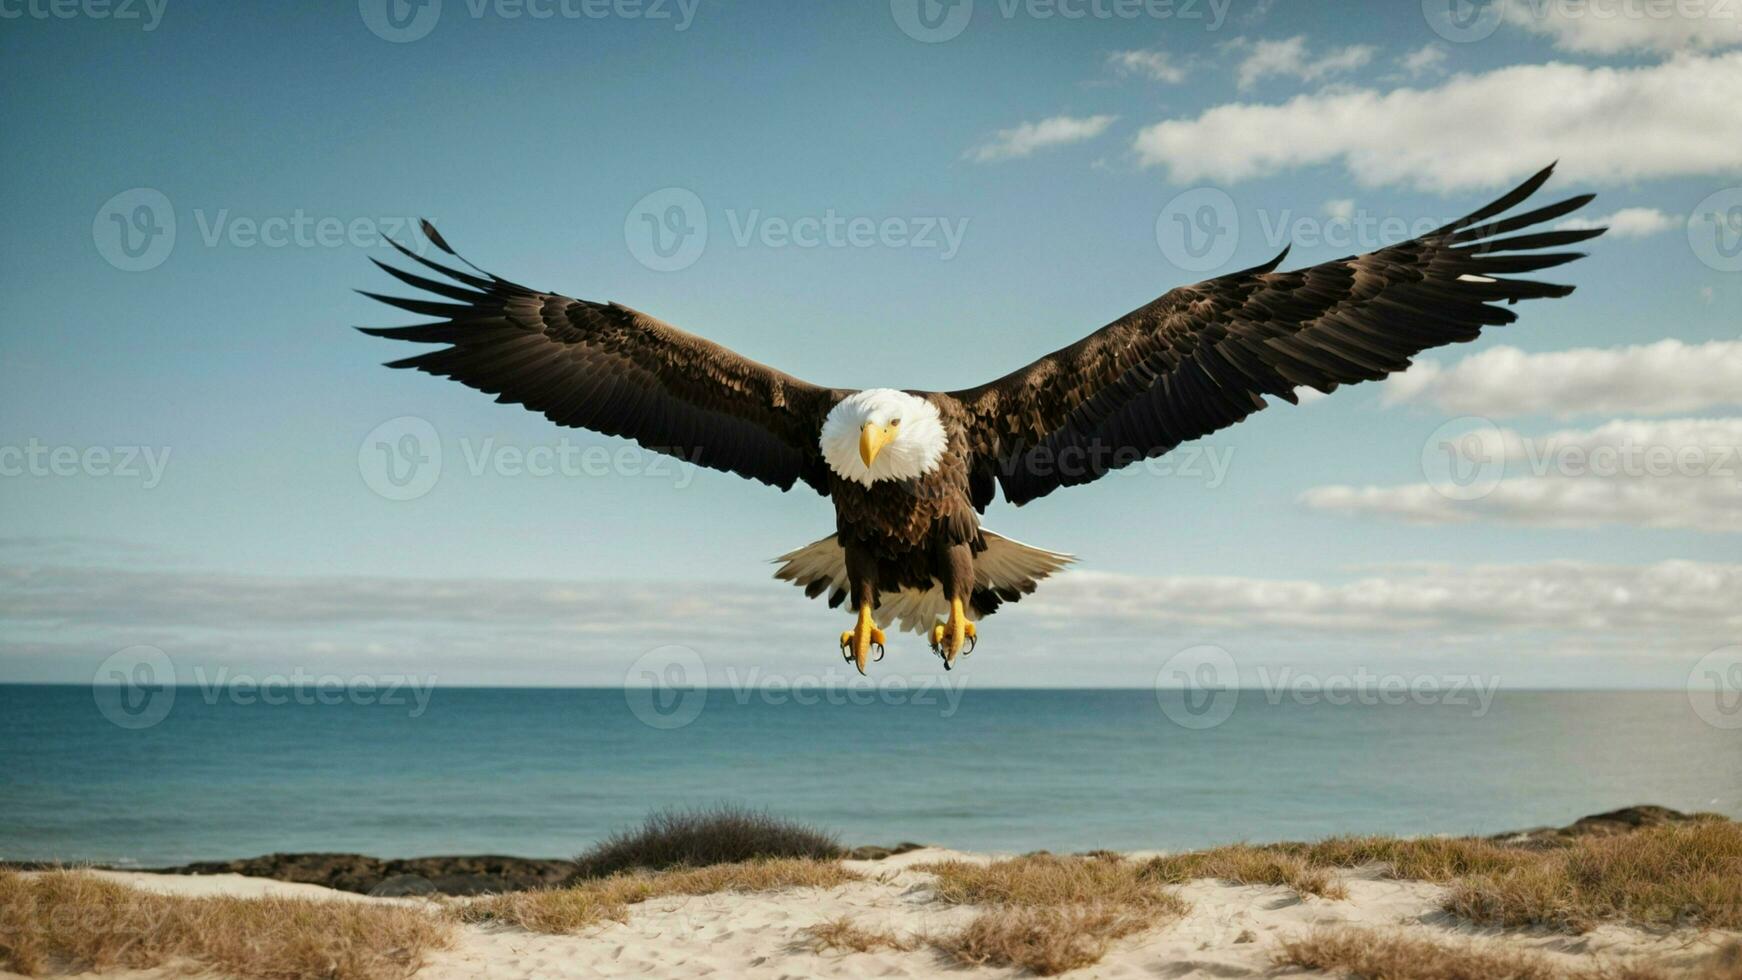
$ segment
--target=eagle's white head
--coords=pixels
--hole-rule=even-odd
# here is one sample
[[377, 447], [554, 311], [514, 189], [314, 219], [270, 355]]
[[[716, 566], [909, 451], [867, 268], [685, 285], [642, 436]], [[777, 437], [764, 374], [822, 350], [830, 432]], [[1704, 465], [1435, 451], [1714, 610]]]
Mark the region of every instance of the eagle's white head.
[[820, 434], [820, 448], [827, 463], [838, 476], [869, 486], [878, 480], [911, 480], [931, 472], [939, 464], [948, 440], [936, 406], [925, 399], [901, 391], [881, 388], [856, 392], [839, 402], [826, 417]]

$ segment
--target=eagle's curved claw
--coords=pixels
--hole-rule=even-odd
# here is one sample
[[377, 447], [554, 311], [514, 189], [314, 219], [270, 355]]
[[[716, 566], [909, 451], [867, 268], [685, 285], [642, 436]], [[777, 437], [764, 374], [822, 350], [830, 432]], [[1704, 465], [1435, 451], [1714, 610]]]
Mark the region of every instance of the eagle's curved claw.
[[933, 651], [942, 658], [946, 670], [951, 669], [957, 656], [964, 656], [971, 653], [977, 643], [977, 630], [974, 623], [968, 620], [962, 599], [951, 599], [951, 609], [947, 621], [933, 626], [930, 636], [930, 644]]
[[[849, 631], [842, 634], [841, 649], [844, 661], [852, 662], [856, 659], [852, 649], [852, 641], [853, 633]], [[870, 658], [870, 663], [880, 663], [886, 654], [885, 644], [873, 638], [870, 647], [875, 652], [875, 656]]]
[[[871, 608], [868, 604], [861, 607], [854, 628], [841, 634], [840, 644], [844, 660], [853, 663], [861, 674], [865, 675], [868, 662], [881, 662], [885, 653], [886, 635], [875, 624], [871, 614]], [[874, 647], [876, 651], [875, 661], [871, 661], [870, 654]]]

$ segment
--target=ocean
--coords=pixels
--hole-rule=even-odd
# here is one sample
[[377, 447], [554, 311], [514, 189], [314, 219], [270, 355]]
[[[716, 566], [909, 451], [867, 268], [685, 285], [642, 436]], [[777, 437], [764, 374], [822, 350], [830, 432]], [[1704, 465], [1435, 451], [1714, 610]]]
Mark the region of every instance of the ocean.
[[1566, 821], [1637, 802], [1742, 816], [1742, 731], [1707, 724], [1682, 692], [1498, 692], [1485, 705], [1474, 691], [1426, 704], [1363, 696], [1338, 705], [1253, 691], [1221, 692], [1218, 709], [1147, 690], [817, 689], [795, 692], [441, 688], [364, 698], [279, 689], [276, 705], [200, 688], [170, 688], [171, 702], [117, 704], [117, 687], [0, 685], [0, 857], [156, 866], [284, 851], [354, 851], [387, 857], [482, 853], [567, 857], [654, 809], [731, 800], [835, 830], [850, 845], [915, 841], [976, 850], [1189, 848], [1229, 842], [1313, 838], [1342, 833], [1489, 833]]

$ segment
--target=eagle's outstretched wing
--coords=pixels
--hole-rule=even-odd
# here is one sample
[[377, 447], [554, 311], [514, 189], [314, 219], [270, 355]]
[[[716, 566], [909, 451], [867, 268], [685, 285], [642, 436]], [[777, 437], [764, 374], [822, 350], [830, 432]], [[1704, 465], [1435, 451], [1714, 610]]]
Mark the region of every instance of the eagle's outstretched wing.
[[[403, 283], [440, 298], [403, 298], [364, 292], [368, 297], [438, 321], [414, 326], [360, 329], [375, 336], [448, 346], [387, 364], [443, 376], [539, 412], [556, 423], [629, 438], [649, 449], [789, 490], [800, 479], [826, 494], [829, 479], [817, 442], [820, 421], [842, 393], [806, 383], [627, 307], [537, 291], [477, 270], [477, 274], [432, 262], [393, 242], [404, 256], [443, 276], [446, 281], [423, 277], [381, 262], [375, 263]], [[460, 258], [426, 221], [423, 233], [442, 251]]]
[[1010, 502], [1022, 504], [1065, 486], [1076, 485], [1238, 422], [1265, 405], [1264, 394], [1294, 402], [1297, 385], [1328, 392], [1342, 384], [1379, 379], [1409, 366], [1411, 356], [1431, 347], [1475, 339], [1483, 326], [1510, 323], [1517, 314], [1497, 303], [1569, 294], [1573, 287], [1508, 277], [1579, 259], [1581, 252], [1547, 251], [1600, 235], [1604, 228], [1541, 231], [1497, 238], [1565, 215], [1592, 200], [1587, 194], [1505, 219], [1492, 220], [1525, 200], [1550, 177], [1552, 165], [1484, 208], [1418, 238], [1368, 253], [1289, 272], [1275, 272], [1283, 255], [1262, 266], [1171, 291], [1081, 340], [985, 386], [949, 394], [961, 402], [975, 422], [970, 433], [980, 465], [977, 496], [989, 496], [994, 475]]

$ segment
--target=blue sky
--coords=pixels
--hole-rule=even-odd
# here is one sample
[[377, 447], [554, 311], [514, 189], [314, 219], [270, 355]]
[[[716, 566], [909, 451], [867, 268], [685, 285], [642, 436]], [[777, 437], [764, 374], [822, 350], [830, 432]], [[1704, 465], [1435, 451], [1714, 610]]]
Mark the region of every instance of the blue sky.
[[[834, 618], [768, 579], [767, 559], [833, 529], [825, 499], [635, 458], [602, 474], [515, 475], [514, 453], [616, 451], [623, 443], [549, 424], [454, 384], [378, 366], [405, 351], [348, 329], [407, 321], [349, 290], [391, 285], [366, 261], [413, 216], [429, 216], [471, 260], [529, 285], [629, 304], [819, 384], [947, 389], [980, 383], [1067, 343], [1173, 286], [1259, 262], [1294, 240], [1291, 267], [1384, 245], [1402, 228], [1467, 212], [1555, 157], [1564, 162], [1543, 200], [1594, 189], [1593, 218], [1630, 208], [1630, 221], [1557, 276], [1580, 289], [1467, 346], [1434, 354], [1447, 374], [1409, 389], [1368, 385], [1264, 412], [1200, 445], [1186, 473], [1136, 472], [986, 515], [992, 529], [1080, 556], [1088, 573], [1051, 606], [1002, 614], [987, 626], [989, 683], [1148, 683], [1171, 651], [1206, 641], [1237, 649], [1240, 662], [1418, 662], [1472, 670], [1504, 661], [1522, 682], [1681, 684], [1693, 659], [1742, 635], [1734, 478], [1511, 490], [1470, 502], [1421, 497], [1424, 448], [1448, 419], [1477, 415], [1495, 437], [1603, 442], [1602, 425], [1642, 426], [1627, 439], [1709, 453], [1735, 447], [1740, 274], [1696, 245], [1699, 203], [1742, 204], [1742, 148], [1732, 97], [1742, 86], [1736, 22], [1582, 18], [1550, 4], [1479, 7], [1473, 21], [1444, 21], [1418, 4], [1131, 4], [995, 0], [935, 9], [954, 36], [915, 39], [910, 2], [606, 5], [444, 3], [403, 10], [419, 37], [391, 41], [375, 2], [254, 6], [174, 0], [133, 20], [0, 3], [5, 222], [0, 230], [0, 464], [0, 531], [10, 583], [0, 601], [0, 680], [82, 680], [114, 649], [153, 642], [177, 658], [374, 670], [427, 657], [455, 682], [610, 682], [662, 636], [745, 663], [774, 635], [780, 663], [832, 670]], [[1578, 601], [1468, 619], [1495, 602], [1477, 590], [1417, 622], [1406, 599], [1345, 633], [1322, 607], [1421, 580], [1418, 562], [1516, 594], [1663, 595], [1667, 605], [1593, 610]], [[488, 593], [515, 579], [557, 583], [596, 604], [469, 623], [478, 646], [443, 645], [445, 611], [335, 609], [359, 576], [403, 595]], [[414, 500], [374, 492], [359, 450], [378, 425], [407, 416], [426, 422], [443, 450], [439, 479]], [[648, 202], [692, 201], [708, 227], [707, 247], [676, 271], [653, 269], [635, 235]], [[1206, 270], [1157, 235], [1200, 187], [1238, 224], [1231, 253]], [[114, 232], [142, 201], [174, 217], [174, 247], [133, 272]], [[782, 229], [832, 217], [895, 229], [870, 244], [791, 245]], [[1157, 612], [1146, 598], [1201, 587], [1232, 604], [1223, 618]], [[1071, 613], [1094, 617], [1121, 652], [1079, 672]], [[273, 625], [234, 610], [228, 596], [278, 591], [308, 600]], [[1305, 587], [1299, 617], [1255, 626], [1240, 604]], [[159, 453], [161, 478], [106, 473], [82, 453]], [[70, 476], [23, 464], [32, 449], [82, 454]], [[1499, 345], [1560, 360], [1454, 365]], [[696, 620], [737, 616], [742, 595], [761, 616], [712, 634]], [[907, 638], [898, 670], [931, 671], [923, 646]], [[631, 583], [657, 601], [620, 623]], [[301, 222], [304, 236], [275, 247], [257, 236]], [[995, 666], [1000, 633], [1022, 653]], [[136, 596], [127, 616], [95, 597]], [[1518, 399], [1538, 385], [1565, 400]], [[1692, 349], [1630, 351], [1671, 339]]]

